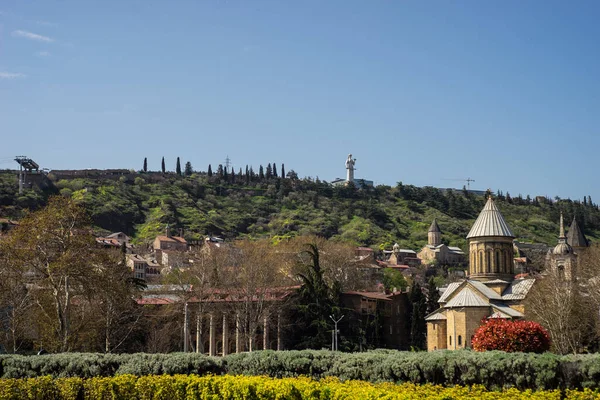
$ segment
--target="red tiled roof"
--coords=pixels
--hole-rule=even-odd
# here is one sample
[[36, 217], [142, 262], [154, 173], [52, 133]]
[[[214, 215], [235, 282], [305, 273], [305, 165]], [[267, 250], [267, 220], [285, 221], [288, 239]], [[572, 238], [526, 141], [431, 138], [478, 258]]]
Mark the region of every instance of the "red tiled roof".
[[178, 243], [187, 244], [187, 242], [183, 237], [173, 236], [170, 237], [166, 236], [157, 236], [156, 239], [162, 242], [174, 242]]
[[365, 292], [351, 291], [347, 291], [349, 292], [344, 292], [341, 294], [352, 295], [359, 295], [363, 297], [380, 300], [390, 301], [389, 297], [385, 293], [375, 292]]

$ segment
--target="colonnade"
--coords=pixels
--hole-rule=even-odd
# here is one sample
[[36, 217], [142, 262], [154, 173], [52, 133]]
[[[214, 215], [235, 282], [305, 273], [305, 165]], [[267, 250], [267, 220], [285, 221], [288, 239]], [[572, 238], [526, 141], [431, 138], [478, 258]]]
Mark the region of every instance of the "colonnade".
[[[262, 336], [250, 336], [246, 342], [244, 339], [244, 331], [239, 313], [235, 315], [233, 322], [229, 313], [223, 312], [208, 312], [196, 314], [196, 336], [195, 351], [198, 353], [205, 353], [211, 356], [215, 356], [219, 355], [224, 356], [231, 353], [239, 353], [245, 351], [264, 350], [268, 349], [275, 350], [282, 350], [281, 325], [281, 318], [280, 314], [276, 314], [276, 326], [273, 326], [271, 319], [267, 314], [262, 319]], [[206, 319], [208, 323], [208, 341], [204, 335], [204, 323]], [[275, 342], [271, 341], [271, 334], [275, 334]], [[183, 334], [187, 336], [186, 329]], [[232, 335], [234, 335], [234, 340], [232, 341]], [[185, 351], [187, 346], [183, 346]]]

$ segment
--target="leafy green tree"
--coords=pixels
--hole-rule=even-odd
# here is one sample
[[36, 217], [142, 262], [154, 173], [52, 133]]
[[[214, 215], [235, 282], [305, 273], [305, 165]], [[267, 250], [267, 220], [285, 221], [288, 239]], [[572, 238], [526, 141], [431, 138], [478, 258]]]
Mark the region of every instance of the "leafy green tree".
[[392, 268], [385, 268], [383, 271], [383, 281], [384, 287], [387, 291], [391, 291], [396, 289], [401, 291], [405, 289], [408, 285], [402, 273], [399, 271]]
[[193, 174], [193, 170], [192, 165], [190, 161], [187, 161], [185, 165], [184, 171], [184, 175], [186, 176], [190, 176]]
[[162, 159], [161, 164], [161, 168], [163, 175], [166, 172], [165, 161], [163, 156]]
[[222, 165], [223, 164], [219, 164], [217, 170], [217, 177], [222, 178], [223, 178], [224, 174], [224, 169]]
[[143, 171], [146, 172], [147, 172], [147, 158], [144, 158], [143, 167]]
[[176, 166], [176, 173], [179, 177], [180, 176], [182, 175], [182, 171], [180, 162], [180, 158], [178, 157], [177, 157]]

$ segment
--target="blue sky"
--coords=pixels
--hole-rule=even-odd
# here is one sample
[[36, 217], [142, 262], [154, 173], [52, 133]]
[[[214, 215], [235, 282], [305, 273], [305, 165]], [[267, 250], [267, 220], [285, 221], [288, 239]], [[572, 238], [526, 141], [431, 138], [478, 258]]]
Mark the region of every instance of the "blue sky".
[[[329, 180], [344, 176], [344, 161], [349, 152], [357, 158], [357, 176], [393, 186], [397, 181], [423, 186], [462, 187], [463, 182], [445, 179], [474, 178], [473, 188], [527, 194], [580, 198], [587, 194], [600, 203], [600, 184], [597, 172], [600, 128], [600, 3], [593, 1], [562, 2], [546, 1], [308, 1], [142, 1], [0, 0], [0, 163], [17, 155], [27, 155], [49, 169], [103, 168], [141, 168], [145, 156], [151, 169], [159, 170], [162, 155], [172, 170], [177, 156], [201, 170], [222, 163], [228, 154], [236, 168], [275, 162], [304, 175]], [[15, 162], [3, 162], [0, 168], [15, 167]]]

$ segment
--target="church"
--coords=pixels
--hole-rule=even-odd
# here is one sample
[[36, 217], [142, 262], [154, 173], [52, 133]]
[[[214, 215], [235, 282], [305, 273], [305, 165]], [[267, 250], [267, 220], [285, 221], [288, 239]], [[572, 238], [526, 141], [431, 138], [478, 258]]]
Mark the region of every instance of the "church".
[[[536, 279], [521, 277], [515, 279], [513, 252], [513, 243], [515, 236], [492, 199], [490, 197], [468, 234], [467, 239], [469, 243], [469, 270], [468, 279], [450, 284], [439, 299], [439, 308], [426, 317], [427, 327], [427, 350], [469, 348], [475, 331], [480, 325], [483, 318], [521, 319], [525, 317], [524, 301]], [[573, 280], [576, 273], [578, 256], [589, 244], [574, 217], [567, 236], [565, 232], [563, 218], [561, 213], [558, 244], [547, 253], [546, 262], [549, 270], [557, 272], [567, 280]]]
[[427, 263], [434, 263], [440, 265], [454, 265], [463, 264], [465, 260], [465, 253], [458, 247], [447, 246], [446, 244], [442, 243], [441, 236], [442, 233], [436, 219], [434, 219], [428, 231], [428, 244], [423, 247], [417, 255], [417, 257]]
[[469, 244], [469, 272], [468, 279], [450, 284], [439, 299], [440, 307], [426, 317], [427, 327], [427, 351], [442, 349], [457, 349], [470, 347], [472, 337], [484, 317], [515, 319], [524, 317], [523, 301], [534, 283], [535, 279], [514, 279], [513, 244], [514, 235], [494, 202], [490, 197], [467, 236]]

